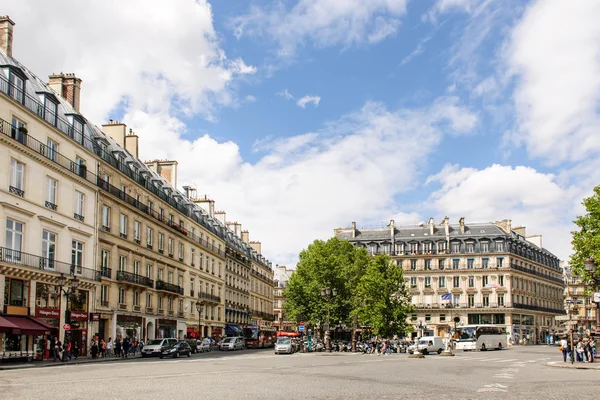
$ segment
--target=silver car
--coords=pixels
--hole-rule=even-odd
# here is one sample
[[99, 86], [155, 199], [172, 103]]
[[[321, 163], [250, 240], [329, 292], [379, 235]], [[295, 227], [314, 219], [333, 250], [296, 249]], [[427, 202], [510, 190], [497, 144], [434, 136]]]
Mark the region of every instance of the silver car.
[[275, 354], [282, 354], [280, 353], [290, 354], [294, 353], [295, 349], [295, 347], [290, 337], [279, 337], [276, 342], [274, 350], [275, 350]]
[[245, 348], [245, 343], [244, 338], [238, 337], [228, 337], [224, 339], [223, 339], [220, 344], [220, 350], [244, 350]]

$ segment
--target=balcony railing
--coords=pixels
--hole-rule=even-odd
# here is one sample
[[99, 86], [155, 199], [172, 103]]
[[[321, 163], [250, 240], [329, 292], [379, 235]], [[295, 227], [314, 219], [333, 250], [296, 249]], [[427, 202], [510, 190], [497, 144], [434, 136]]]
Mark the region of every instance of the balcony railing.
[[253, 270], [251, 270], [251, 275], [252, 275], [268, 283], [272, 286], [274, 283], [274, 281], [263, 274], [257, 271]]
[[564, 284], [564, 280], [562, 279], [553, 277], [528, 268], [521, 266], [520, 266], [515, 263], [511, 263], [510, 267], [513, 269], [530, 274], [555, 282], [555, 283]]
[[24, 190], [20, 189], [17, 188], [13, 186], [9, 186], [9, 192], [18, 196], [23, 197], [24, 197]]
[[155, 281], [147, 277], [133, 273], [128, 272], [124, 271], [117, 271], [117, 281], [123, 281], [144, 286], [152, 288]]
[[183, 295], [183, 288], [177, 285], [158, 280], [157, 282], [156, 280], [156, 289], [159, 290], [163, 290], [167, 291], [181, 295]]
[[111, 278], [112, 272], [110, 268], [105, 268], [100, 267], [102, 268], [98, 271], [97, 272], [97, 280], [101, 280], [102, 277]]
[[221, 300], [220, 296], [218, 296], [211, 294], [202, 292], [198, 292], [198, 298], [204, 300], [210, 301], [211, 302], [220, 303]]
[[74, 219], [76, 219], [82, 222], [84, 222], [84, 216], [80, 215], [81, 214], [74, 213]]
[[58, 210], [57, 209], [57, 205], [48, 201], [45, 201], [45, 207], [50, 209], [54, 211]]
[[71, 276], [75, 276], [91, 280], [99, 280], [96, 273], [97, 271], [80, 266], [62, 262], [51, 259], [38, 256], [11, 249], [0, 247], [0, 261], [3, 262], [26, 267], [60, 273]]

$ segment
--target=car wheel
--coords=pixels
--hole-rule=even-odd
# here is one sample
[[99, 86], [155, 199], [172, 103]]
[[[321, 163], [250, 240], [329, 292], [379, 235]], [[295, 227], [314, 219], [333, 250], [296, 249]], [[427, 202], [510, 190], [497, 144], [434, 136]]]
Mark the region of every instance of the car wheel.
[[191, 352], [188, 351], [187, 356], [190, 357], [191, 357]]
[[442, 349], [440, 349], [442, 348], [438, 349], [437, 354], [438, 352], [438, 355], [442, 353]]
[[158, 357], [161, 359], [165, 358], [161, 355]]
[[428, 354], [428, 350], [426, 349], [424, 349], [420, 352], [424, 355], [427, 355]]
[[502, 350], [502, 348], [503, 348], [501, 343], [499, 343], [498, 348], [498, 350]]
[[177, 350], [174, 354], [174, 358], [179, 358], [179, 353]]
[[486, 351], [486, 347], [485, 344], [482, 344], [481, 349], [481, 351]]

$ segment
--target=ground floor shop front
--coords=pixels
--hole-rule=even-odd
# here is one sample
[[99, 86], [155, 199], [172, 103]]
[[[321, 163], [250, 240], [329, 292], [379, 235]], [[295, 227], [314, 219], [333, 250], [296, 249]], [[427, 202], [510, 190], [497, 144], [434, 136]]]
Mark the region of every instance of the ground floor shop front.
[[[111, 340], [128, 338], [131, 340], [141, 341], [145, 343], [148, 340], [163, 338], [173, 338], [182, 339], [193, 335], [197, 335], [198, 327], [190, 327], [184, 319], [180, 318], [165, 317], [147, 314], [143, 315], [131, 313], [123, 313], [117, 311], [113, 312], [102, 312], [98, 313], [98, 329], [96, 335], [98, 339]], [[207, 329], [208, 334], [215, 331], [217, 327], [202, 327]]]

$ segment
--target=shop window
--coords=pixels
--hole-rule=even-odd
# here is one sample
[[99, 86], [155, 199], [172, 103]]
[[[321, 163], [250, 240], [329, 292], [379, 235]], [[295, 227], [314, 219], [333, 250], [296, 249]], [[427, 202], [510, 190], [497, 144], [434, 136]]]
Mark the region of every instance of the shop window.
[[28, 305], [29, 282], [27, 281], [11, 278], [5, 278], [4, 304], [12, 306], [27, 307]]

